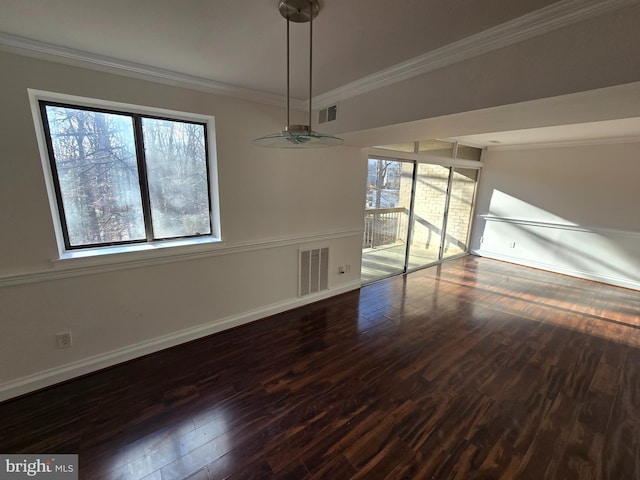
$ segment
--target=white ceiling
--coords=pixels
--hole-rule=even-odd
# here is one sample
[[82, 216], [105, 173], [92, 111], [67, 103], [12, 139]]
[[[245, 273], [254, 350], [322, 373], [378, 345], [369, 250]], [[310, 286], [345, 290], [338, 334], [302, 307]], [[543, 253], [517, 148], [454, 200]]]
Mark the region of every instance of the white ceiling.
[[[0, 47], [16, 39], [23, 43], [36, 42], [40, 51], [50, 47], [99, 58], [171, 72], [197, 79], [282, 97], [286, 91], [286, 23], [277, 10], [277, 0], [0, 0]], [[529, 18], [539, 22], [538, 12], [548, 12], [544, 21], [553, 21], [555, 7], [593, 9], [605, 4], [623, 4], [625, 0], [472, 0], [320, 0], [321, 11], [314, 23], [314, 96], [322, 95], [430, 53], [444, 49], [477, 35], [498, 30], [506, 24], [517, 25], [520, 18]], [[460, 141], [478, 145], [508, 144], [580, 139], [625, 134], [640, 136], [640, 123], [636, 119], [573, 126], [569, 125], [454, 137]], [[291, 24], [292, 72], [291, 94], [294, 98], [305, 99], [308, 95], [308, 24]]]
[[[286, 23], [277, 9], [277, 0], [0, 0], [0, 31], [42, 42], [250, 89], [284, 95], [286, 90]], [[556, 0], [320, 0], [321, 10], [314, 23], [314, 96], [331, 90], [407, 60], [552, 4]], [[304, 98], [308, 97], [308, 24], [291, 24], [292, 73], [292, 97]]]

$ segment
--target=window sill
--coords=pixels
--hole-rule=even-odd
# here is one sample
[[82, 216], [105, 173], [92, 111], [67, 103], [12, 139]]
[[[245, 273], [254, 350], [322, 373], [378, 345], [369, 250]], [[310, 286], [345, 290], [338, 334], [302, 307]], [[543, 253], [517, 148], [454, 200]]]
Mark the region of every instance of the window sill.
[[170, 261], [173, 257], [177, 260], [192, 256], [199, 256], [216, 248], [224, 246], [222, 240], [212, 237], [203, 237], [205, 238], [186, 239], [149, 243], [121, 246], [99, 247], [90, 249], [67, 251], [60, 254], [59, 258], [51, 260], [55, 268], [71, 268], [120, 264], [139, 264], [154, 263], [158, 260]]

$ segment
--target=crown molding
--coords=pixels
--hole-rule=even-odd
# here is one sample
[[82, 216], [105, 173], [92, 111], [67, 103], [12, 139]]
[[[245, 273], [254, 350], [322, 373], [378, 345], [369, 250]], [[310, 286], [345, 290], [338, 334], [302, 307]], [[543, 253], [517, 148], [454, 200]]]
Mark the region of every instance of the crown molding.
[[[343, 100], [469, 59], [624, 7], [639, 4], [640, 0], [562, 0], [551, 5], [447, 45], [314, 97], [313, 104], [316, 109], [322, 109]], [[256, 90], [239, 87], [208, 79], [83, 51], [0, 32], [0, 50], [66, 64], [180, 87], [282, 107], [286, 106], [286, 97]], [[307, 111], [308, 99], [291, 99], [291, 109]]]
[[333, 105], [340, 101], [365, 93], [475, 57], [592, 18], [624, 7], [639, 4], [639, 0], [562, 0], [551, 5], [431, 51], [332, 90], [314, 97], [313, 102], [315, 108], [320, 109]]
[[[178, 87], [182, 87], [228, 97], [232, 97], [280, 107], [286, 107], [286, 97], [265, 92], [235, 86], [199, 77], [106, 56], [96, 54], [0, 32], [0, 50], [41, 59], [94, 70], [146, 80]], [[307, 110], [307, 102], [299, 99], [291, 99], [291, 108], [303, 111]]]

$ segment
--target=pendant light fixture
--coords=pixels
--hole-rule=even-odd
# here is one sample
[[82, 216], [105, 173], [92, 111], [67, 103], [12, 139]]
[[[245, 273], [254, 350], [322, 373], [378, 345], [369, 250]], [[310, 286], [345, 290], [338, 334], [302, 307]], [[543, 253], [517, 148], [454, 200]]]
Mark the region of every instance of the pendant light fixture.
[[[280, 14], [286, 19], [287, 25], [286, 31], [287, 38], [287, 125], [283, 131], [252, 140], [254, 144], [261, 147], [278, 148], [312, 148], [327, 147], [339, 145], [344, 141], [340, 138], [319, 133], [311, 130], [312, 105], [312, 55], [313, 19], [318, 15], [320, 8], [318, 0], [280, 0], [278, 7]], [[308, 125], [290, 125], [290, 43], [289, 26], [291, 21], [298, 23], [309, 23], [309, 30], [310, 34], [309, 45], [309, 110]]]

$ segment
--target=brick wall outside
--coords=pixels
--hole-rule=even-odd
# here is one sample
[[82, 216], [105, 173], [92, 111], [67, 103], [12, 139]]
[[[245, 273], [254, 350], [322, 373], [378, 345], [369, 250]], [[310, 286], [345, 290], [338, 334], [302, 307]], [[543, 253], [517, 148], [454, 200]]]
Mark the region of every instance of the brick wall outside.
[[[412, 247], [426, 250], [437, 254], [440, 245], [442, 232], [442, 222], [444, 214], [449, 173], [449, 168], [438, 165], [424, 164], [418, 164], [418, 171], [414, 209], [414, 230], [412, 240]], [[444, 256], [454, 255], [465, 251], [474, 191], [476, 186], [477, 170], [467, 169], [456, 169], [453, 175], [452, 192], [449, 209]], [[409, 206], [411, 193], [411, 176], [412, 164], [406, 163], [403, 167], [400, 189], [399, 204]]]

